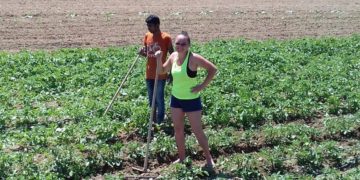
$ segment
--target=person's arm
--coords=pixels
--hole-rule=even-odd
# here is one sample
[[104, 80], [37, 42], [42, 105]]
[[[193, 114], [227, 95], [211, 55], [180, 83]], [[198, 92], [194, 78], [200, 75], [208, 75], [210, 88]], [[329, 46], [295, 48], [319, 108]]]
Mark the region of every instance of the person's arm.
[[144, 46], [139, 50], [138, 54], [144, 57], [147, 57], [147, 50], [146, 46]]
[[169, 46], [168, 51], [170, 55], [174, 52], [174, 50], [171, 39], [170, 38], [169, 43], [168, 48]]
[[196, 66], [196, 67], [200, 67], [206, 69], [207, 72], [207, 76], [206, 77], [202, 83], [194, 87], [192, 90], [193, 93], [198, 92], [202, 90], [207, 87], [210, 82], [211, 82], [215, 75], [217, 71], [217, 67], [211, 62], [208, 60], [197, 54], [194, 54], [194, 62]]
[[143, 47], [139, 49], [138, 54], [144, 57], [147, 57], [147, 46], [146, 42], [147, 36], [146, 34], [143, 40]]
[[[169, 46], [168, 51], [170, 55], [174, 52], [174, 47], [173, 47], [171, 38], [170, 37], [168, 48]], [[168, 84], [172, 84], [173, 80], [172, 74], [170, 73], [168, 73], [167, 80]], [[171, 71], [171, 66], [170, 69], [169, 71]]]
[[163, 54], [164, 53], [160, 50], [159, 50], [155, 52], [156, 60], [157, 58], [157, 63], [158, 73], [161, 74], [165, 74], [171, 69], [172, 63], [171, 64], [173, 55], [172, 53], [170, 56], [164, 64], [162, 64], [162, 59], [161, 61]]

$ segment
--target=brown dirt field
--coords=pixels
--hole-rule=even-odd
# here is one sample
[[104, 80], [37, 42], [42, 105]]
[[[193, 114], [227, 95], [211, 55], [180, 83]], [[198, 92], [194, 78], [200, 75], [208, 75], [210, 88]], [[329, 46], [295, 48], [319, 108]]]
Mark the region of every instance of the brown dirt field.
[[187, 30], [194, 41], [203, 42], [218, 38], [224, 39], [238, 37], [260, 40], [271, 38], [282, 39], [289, 39], [307, 36], [311, 37], [330, 36], [345, 36], [360, 32], [360, 0], [275, 0], [271, 1], [263, 0], [227, 0], [217, 1], [213, 0], [183, 1], [164, 0], [154, 1], [96, 0], [2, 0], [0, 6], [0, 50], [16, 51], [22, 49], [34, 50], [39, 49], [54, 49], [67, 47], [99, 47], [120, 46], [132, 44], [141, 44], [144, 33], [147, 31], [144, 20], [149, 13], [153, 13], [159, 15], [161, 19], [161, 30], [170, 33], [173, 37], [182, 30]]

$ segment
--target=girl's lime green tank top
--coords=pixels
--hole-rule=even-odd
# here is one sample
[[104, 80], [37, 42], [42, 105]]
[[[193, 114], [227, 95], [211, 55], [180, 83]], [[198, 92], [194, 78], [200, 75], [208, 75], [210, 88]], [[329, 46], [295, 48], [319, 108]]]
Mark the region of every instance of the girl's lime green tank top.
[[172, 65], [171, 73], [173, 78], [172, 95], [179, 99], [189, 100], [190, 99], [194, 99], [199, 98], [200, 94], [199, 92], [195, 93], [191, 93], [192, 88], [196, 86], [198, 84], [196, 78], [190, 78], [187, 73], [187, 66], [188, 64], [190, 51], [188, 51], [187, 55], [184, 61], [180, 67], [177, 63], [178, 59], [178, 57], [175, 59]]

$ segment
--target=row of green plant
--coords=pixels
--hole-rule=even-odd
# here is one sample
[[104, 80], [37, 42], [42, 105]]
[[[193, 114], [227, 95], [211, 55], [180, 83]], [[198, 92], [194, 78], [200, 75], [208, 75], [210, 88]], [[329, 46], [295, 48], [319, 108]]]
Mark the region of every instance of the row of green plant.
[[[104, 127], [104, 125], [99, 124], [83, 134], [71, 134], [75, 133], [76, 127], [72, 130], [58, 128], [48, 132], [56, 132], [57, 135], [44, 133], [40, 130], [35, 131], [40, 134], [20, 133], [15, 133], [11, 136], [6, 137], [6, 141], [1, 141], [4, 152], [0, 166], [1, 172], [9, 177], [22, 175], [36, 178], [43, 177], [48, 177], [77, 178], [92, 175], [96, 172], [108, 170], [122, 169], [123, 162], [126, 162], [141, 166], [145, 157], [145, 143], [141, 141], [131, 141], [124, 144], [113, 139], [115, 135], [111, 136], [110, 133], [116, 134], [120, 129], [114, 129], [106, 135], [106, 129], [97, 129], [97, 127]], [[332, 153], [340, 153], [341, 145], [323, 138], [338, 137], [332, 135], [339, 135], [345, 140], [356, 138], [353, 133], [357, 132], [360, 127], [360, 113], [336, 118], [332, 117], [326, 118], [322, 121], [321, 129], [298, 124], [291, 123], [286, 125], [282, 124], [274, 125], [266, 125], [256, 130], [248, 130], [240, 132], [233, 128], [224, 128], [220, 131], [210, 129], [206, 129], [206, 133], [209, 138], [209, 145], [212, 153], [216, 155], [237, 153], [241, 151], [248, 151], [253, 152], [265, 149], [270, 150], [272, 155], [278, 154], [285, 156], [287, 152], [277, 146], [295, 145], [299, 147], [289, 148], [294, 152], [298, 152], [297, 161], [309, 170], [303, 172], [312, 174], [322, 169], [325, 166], [316, 162], [312, 163], [308, 162], [327, 151], [335, 151]], [[176, 159], [177, 155], [174, 137], [168, 135], [159, 130], [155, 135], [150, 145], [150, 160], [159, 164], [170, 163]], [[201, 151], [194, 136], [187, 136], [186, 141], [186, 149], [187, 155], [198, 160], [202, 159]], [[321, 143], [330, 144], [322, 146], [322, 149], [315, 151], [310, 145], [316, 144], [315, 139]], [[336, 158], [331, 162], [338, 168], [345, 163], [340, 161], [343, 157]], [[274, 157], [272, 161], [283, 163], [285, 158]], [[326, 160], [332, 160], [328, 157], [320, 157], [322, 163]], [[357, 157], [360, 155], [353, 152], [352, 157]], [[258, 162], [259, 165], [265, 166], [263, 162]], [[112, 137], [112, 139], [102, 139], [105, 137]], [[283, 169], [283, 165], [277, 168], [279, 170]], [[353, 146], [352, 151], [358, 149]], [[268, 149], [275, 146], [274, 150]], [[303, 147], [303, 152], [299, 151]], [[84, 137], [75, 137], [79, 135]], [[319, 154], [311, 154], [315, 152]]]
[[319, 115], [333, 114], [335, 115], [353, 113], [359, 110], [360, 88], [359, 59], [360, 47], [359, 36], [353, 36], [352, 38], [304, 39], [285, 41], [276, 41], [248, 42], [243, 40], [229, 41], [219, 41], [202, 46], [196, 50], [215, 61], [215, 64], [220, 65], [218, 78], [204, 94], [204, 99], [207, 110], [208, 123], [212, 125], [228, 125], [242, 127], [250, 127], [267, 120], [273, 120], [277, 122], [302, 118], [311, 118]]
[[351, 179], [359, 176], [359, 169], [357, 164], [347, 169], [341, 169], [342, 165], [354, 160], [353, 156], [359, 156], [360, 150], [358, 142], [352, 146], [346, 147], [341, 147], [339, 142], [330, 141], [326, 141], [318, 143], [309, 140], [303, 141], [296, 140], [290, 145], [282, 145], [271, 148], [264, 148], [256, 152], [248, 153], [236, 153], [229, 155], [221, 156], [217, 158], [217, 167], [218, 173], [215, 175], [196, 164], [189, 169], [190, 160], [184, 164], [178, 164], [172, 165], [164, 169], [161, 177], [167, 179], [186, 177], [196, 178], [217, 177], [217, 178], [230, 179], [236, 177], [247, 179], [315, 179], [324, 179], [337, 177], [343, 179]]
[[[262, 148], [290, 144], [294, 141], [303, 141], [301, 140], [320, 142], [330, 140], [340, 141], [359, 137], [360, 119], [360, 114], [359, 114], [335, 118], [325, 118], [322, 122], [323, 127], [319, 128], [309, 126], [305, 124], [298, 124], [292, 123], [288, 124], [268, 125], [262, 126], [261, 128], [254, 130], [238, 131], [233, 128], [224, 128], [220, 131], [212, 129], [206, 129], [205, 132], [209, 139], [209, 145], [210, 149], [213, 154], [229, 154], [239, 151], [256, 151]], [[156, 134], [150, 146], [150, 157], [157, 160], [159, 163], [170, 162], [176, 158], [177, 150], [176, 152], [175, 139], [171, 136], [169, 136], [162, 132]], [[143, 142], [135, 141], [131, 141], [129, 146], [130, 150], [127, 151], [130, 158], [135, 163], [144, 158], [145, 151]], [[186, 153], [194, 158], [202, 156], [201, 151], [194, 136], [186, 136]], [[331, 126], [335, 124], [339, 126]]]
[[[310, 118], [320, 114], [342, 114], [353, 113], [359, 110], [359, 89], [360, 67], [358, 59], [360, 50], [359, 37], [355, 35], [345, 38], [303, 39], [287, 41], [278, 41], [248, 42], [244, 40], [216, 41], [203, 45], [194, 45], [193, 50], [203, 55], [214, 62], [219, 67], [219, 73], [212, 85], [203, 93], [207, 124], [213, 126], [221, 126], [250, 127], [267, 120], [273, 120], [278, 122], [301, 118]], [[83, 119], [87, 117], [95, 117], [100, 116], [124, 75], [135, 56], [136, 47], [114, 49], [66, 49], [53, 52], [22, 52], [14, 54], [4, 52], [0, 54], [0, 65], [5, 69], [1, 73], [0, 100], [3, 105], [0, 111], [4, 118], [1, 122], [1, 128], [25, 125], [29, 123], [37, 124], [41, 116], [59, 118]], [[144, 86], [143, 73], [144, 61], [140, 61], [139, 67], [133, 73], [123, 91], [124, 97], [120, 106], [110, 113], [110, 117], [124, 120], [128, 118], [138, 120], [135, 116], [142, 113], [132, 112], [127, 108], [119, 113], [118, 110], [124, 107], [139, 106], [134, 101], [138, 98], [141, 102], [141, 109], [146, 108], [146, 91]], [[4, 120], [12, 118], [11, 124]]]

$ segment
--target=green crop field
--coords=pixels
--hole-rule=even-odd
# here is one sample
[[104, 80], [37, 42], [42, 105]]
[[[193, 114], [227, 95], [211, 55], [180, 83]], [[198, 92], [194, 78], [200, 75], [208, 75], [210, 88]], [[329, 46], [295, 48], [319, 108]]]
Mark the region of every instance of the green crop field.
[[[246, 179], [360, 179], [360, 35], [354, 35], [346, 37], [326, 37], [318, 39], [306, 38], [291, 40], [283, 40], [249, 41], [242, 39], [212, 41], [204, 44], [193, 44], [192, 50], [211, 60], [218, 67], [219, 71], [213, 82], [202, 93], [202, 100], [204, 104], [203, 123], [216, 164], [215, 172], [209, 173], [201, 168], [204, 158], [194, 136], [187, 125], [186, 149], [188, 157], [187, 164], [170, 164], [178, 157], [170, 119], [160, 126], [155, 126], [150, 148], [150, 175], [165, 179], [177, 179], [181, 177], [190, 179], [209, 178], [225, 179], [238, 177]], [[103, 117], [102, 115], [128, 69], [135, 58], [138, 47], [129, 46], [117, 48], [91, 49], [62, 49], [50, 52], [42, 51], [0, 52], [0, 179], [86, 179], [99, 176], [111, 179], [118, 179], [139, 175], [130, 168], [143, 165], [148, 123], [150, 115], [144, 79], [145, 59], [141, 59], [134, 69], [111, 110]], [[166, 100], [168, 105], [170, 90], [170, 86], [166, 86]], [[200, 70], [200, 78], [204, 77], [204, 72]]]

